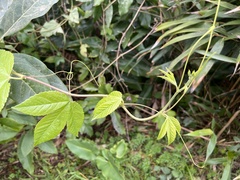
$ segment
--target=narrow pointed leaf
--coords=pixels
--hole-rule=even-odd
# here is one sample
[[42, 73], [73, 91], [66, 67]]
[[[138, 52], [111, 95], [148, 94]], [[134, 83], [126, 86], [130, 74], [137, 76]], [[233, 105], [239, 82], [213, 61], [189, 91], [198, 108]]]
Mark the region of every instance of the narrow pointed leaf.
[[35, 146], [41, 143], [45, 142], [54, 138], [63, 130], [66, 124], [67, 120], [67, 119], [69, 116], [69, 105], [59, 109], [53, 113], [51, 114], [49, 114], [40, 120], [36, 126], [34, 132], [34, 144]]
[[25, 134], [23, 136], [21, 150], [22, 151], [22, 155], [25, 156], [29, 155], [32, 151], [34, 147], [33, 144], [34, 146], [33, 131], [34, 130], [30, 130]]
[[166, 135], [168, 126], [167, 121], [165, 120], [162, 125], [158, 136], [157, 139], [161, 139]]
[[52, 113], [61, 108], [67, 105], [70, 101], [69, 97], [66, 95], [62, 93], [55, 91], [46, 91], [48, 92], [43, 92], [35, 95], [31, 97], [22, 103], [12, 108], [14, 109], [21, 112], [29, 115], [38, 116], [42, 116], [47, 114]]
[[67, 119], [67, 130], [71, 133], [76, 136], [78, 136], [78, 133], [83, 124], [84, 116], [83, 107], [82, 109], [81, 105], [76, 102], [70, 102], [69, 107], [69, 117]]
[[113, 91], [107, 96], [100, 100], [97, 104], [93, 113], [94, 116], [93, 119], [96, 119], [105, 117], [113, 112], [119, 107], [122, 102], [122, 96], [121, 92], [115, 91]]
[[24, 169], [28, 171], [28, 173], [33, 174], [34, 172], [33, 158], [33, 154], [32, 152], [30, 153], [26, 156], [23, 155], [22, 150], [23, 142], [22, 144], [23, 140], [23, 137], [21, 137], [20, 142], [19, 140], [17, 152], [18, 158], [22, 165]]
[[205, 136], [212, 135], [213, 133], [214, 132], [210, 129], [200, 129], [202, 130], [197, 130], [189, 133], [185, 135], [188, 136], [196, 137]]
[[206, 162], [214, 150], [216, 146], [217, 142], [217, 136], [214, 134], [212, 134], [212, 136], [208, 144], [206, 156], [206, 160], [205, 160]]

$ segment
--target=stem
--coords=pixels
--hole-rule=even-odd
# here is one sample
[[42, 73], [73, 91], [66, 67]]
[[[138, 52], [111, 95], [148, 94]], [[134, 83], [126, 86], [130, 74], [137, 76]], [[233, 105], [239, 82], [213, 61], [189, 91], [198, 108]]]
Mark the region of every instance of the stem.
[[56, 87], [41, 81], [32, 77], [19, 74], [20, 73], [14, 73], [17, 75], [22, 79], [27, 79], [38, 83], [50, 88], [62, 93], [63, 93], [69, 96], [76, 97], [105, 97], [108, 95], [102, 94], [77, 94], [68, 92]]

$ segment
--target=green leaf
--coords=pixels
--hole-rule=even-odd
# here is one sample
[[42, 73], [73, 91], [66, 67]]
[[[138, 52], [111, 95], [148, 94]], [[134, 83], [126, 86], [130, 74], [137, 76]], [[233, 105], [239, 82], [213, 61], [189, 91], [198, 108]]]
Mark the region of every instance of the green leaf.
[[3, 141], [10, 139], [14, 137], [18, 134], [18, 131], [16, 131], [6, 126], [0, 126], [0, 142]]
[[25, 114], [36, 116], [41, 116], [46, 115], [52, 113], [61, 108], [67, 105], [70, 101], [69, 97], [66, 95], [62, 93], [55, 91], [46, 91], [48, 92], [43, 92], [35, 95], [31, 97], [22, 103], [12, 108]]
[[200, 129], [202, 130], [197, 130], [189, 133], [185, 135], [188, 136], [196, 137], [205, 136], [212, 135], [213, 133], [214, 132], [210, 129]]
[[41, 36], [45, 37], [49, 37], [53, 35], [57, 35], [55, 34], [59, 33], [63, 34], [64, 33], [62, 27], [61, 29], [61, 25], [59, 23], [58, 24], [56, 20], [52, 20], [48, 22], [45, 22], [41, 30], [40, 31]]
[[[43, 62], [38, 59], [28, 55], [17, 53], [19, 54], [14, 54], [14, 65], [13, 69], [17, 72], [23, 74], [28, 75], [44, 83], [49, 84], [67, 92], [68, 90], [66, 87], [57, 75], [56, 75], [50, 70], [47, 67]], [[11, 80], [11, 92], [10, 97], [19, 104], [20, 103], [24, 101], [30, 97], [41, 92], [51, 90], [50, 88], [33, 81], [25, 79], [21, 79], [23, 80]]]
[[51, 8], [53, 4], [54, 4], [59, 1], [57, 0], [29, 0], [27, 1], [23, 0], [19, 0], [17, 1], [13, 1], [12, 3], [4, 14], [0, 23], [0, 40], [1, 40], [5, 37], [10, 35], [20, 30], [26, 26], [32, 19], [42, 16]]
[[34, 172], [33, 157], [32, 151], [31, 153], [30, 153], [26, 156], [24, 156], [22, 152], [22, 148], [25, 148], [21, 146], [23, 146], [23, 136], [22, 136], [18, 144], [17, 154], [20, 162], [21, 162], [22, 165], [24, 169], [28, 171], [28, 173], [33, 174]]
[[64, 15], [66, 14], [63, 15], [68, 21], [70, 25], [70, 26], [74, 26], [75, 24], [79, 24], [80, 19], [79, 18], [78, 8], [76, 7], [75, 7], [69, 11], [69, 15]]
[[22, 154], [22, 155], [26, 157], [28, 155], [31, 153], [34, 147], [33, 145], [34, 145], [33, 130], [29, 130], [26, 134], [23, 135], [21, 148]]
[[124, 126], [122, 122], [121, 121], [121, 115], [120, 117], [119, 113], [115, 112], [113, 112], [109, 115], [111, 116], [111, 120], [113, 124], [114, 129], [118, 132], [117, 133], [121, 135], [126, 134]]
[[111, 4], [106, 11], [105, 13], [106, 19], [105, 17], [106, 21], [105, 19], [106, 23], [106, 25], [109, 29], [112, 20], [113, 14], [113, 7]]
[[67, 120], [69, 117], [70, 116], [69, 111], [69, 106], [70, 106], [69, 104], [59, 109], [53, 113], [49, 114], [40, 120], [36, 126], [34, 132], [34, 146], [35, 146], [41, 143], [45, 142], [54, 138], [62, 131], [66, 124]]
[[0, 125], [7, 127], [17, 132], [19, 132], [23, 127], [24, 126], [20, 124], [13, 119], [9, 118], [0, 118]]
[[66, 144], [70, 151], [81, 159], [88, 160], [88, 161], [92, 161], [96, 159], [96, 157], [99, 153], [99, 151], [95, 143], [93, 142], [82, 141], [75, 139], [71, 139], [66, 141]]
[[117, 142], [118, 143], [114, 145], [110, 150], [111, 153], [116, 154], [116, 157], [119, 158], [123, 158], [128, 152], [128, 144], [122, 139], [121, 141]]
[[205, 162], [206, 162], [212, 153], [216, 146], [217, 142], [217, 136], [214, 134], [212, 134], [212, 136], [208, 144], [206, 156], [206, 158]]
[[101, 170], [103, 175], [106, 179], [123, 180], [123, 178], [120, 173], [116, 165], [116, 161], [107, 150], [103, 151], [105, 158], [101, 156], [98, 156], [96, 159], [97, 167]]
[[233, 64], [237, 63], [237, 59], [236, 58], [232, 58], [224, 55], [213, 53], [215, 52], [207, 52], [207, 53], [203, 50], [196, 50], [196, 53], [203, 55], [206, 54], [206, 56], [219, 61], [230, 63], [235, 63]]
[[82, 106], [76, 102], [70, 102], [69, 107], [70, 108], [69, 111], [69, 116], [67, 120], [67, 130], [72, 134], [76, 136], [78, 136], [78, 133], [83, 124], [84, 116], [84, 114]]
[[162, 138], [166, 135], [167, 135], [168, 143], [169, 144], [170, 144], [175, 140], [176, 136], [176, 131], [179, 135], [180, 133], [181, 127], [179, 122], [176, 118], [168, 116], [167, 116], [163, 124], [162, 125], [157, 139], [161, 139]]
[[4, 50], [0, 50], [0, 113], [6, 102], [9, 95], [10, 87], [10, 83], [8, 82], [10, 78], [10, 73], [11, 73], [13, 68], [14, 60], [13, 54], [9, 52]]
[[101, 99], [97, 104], [94, 110], [93, 115], [93, 119], [97, 119], [105, 117], [113, 112], [119, 107], [123, 100], [122, 101], [122, 96], [121, 92], [117, 91], [113, 91], [107, 96]]
[[94, 2], [93, 6], [98, 6], [105, 0], [94, 0]]
[[164, 79], [175, 86], [176, 87], [177, 87], [177, 83], [175, 79], [174, 75], [168, 68], [167, 71], [160, 70], [162, 74], [163, 72], [164, 76], [158, 76], [161, 77], [163, 79]]
[[37, 146], [43, 151], [47, 153], [53, 154], [57, 154], [58, 150], [57, 152], [57, 149], [52, 141], [49, 141], [42, 143]]
[[130, 7], [133, 1], [134, 0], [118, 0], [118, 11], [120, 16], [121, 16], [125, 14], [128, 12], [129, 12]]

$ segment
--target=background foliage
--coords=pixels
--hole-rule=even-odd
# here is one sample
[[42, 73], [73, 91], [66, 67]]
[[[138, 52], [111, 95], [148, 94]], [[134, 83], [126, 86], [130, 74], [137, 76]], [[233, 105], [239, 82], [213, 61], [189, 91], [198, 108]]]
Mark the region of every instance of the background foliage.
[[[199, 164], [204, 161], [204, 156], [212, 154], [206, 163], [207, 168], [203, 169], [194, 166], [179, 138], [172, 146], [167, 146], [167, 141], [155, 141], [157, 134], [148, 132], [155, 131], [162, 126], [164, 121], [163, 117], [158, 117], [151, 121], [142, 123], [133, 121], [120, 109], [106, 118], [94, 116], [93, 110], [99, 101], [100, 97], [72, 97], [77, 103], [81, 105], [82, 109], [80, 114], [84, 114], [83, 126], [80, 130], [80, 138], [75, 138], [67, 132], [63, 131], [55, 140], [38, 145], [38, 148], [33, 148], [33, 129], [40, 118], [17, 113], [12, 107], [22, 102], [35, 94], [45, 91], [50, 94], [50, 88], [27, 79], [17, 80], [11, 79], [10, 95], [1, 113], [0, 125], [0, 135], [2, 159], [1, 166], [5, 167], [0, 174], [7, 178], [13, 178], [37, 176], [41, 177], [65, 179], [97, 179], [101, 178], [118, 179], [192, 179], [196, 178], [217, 179], [230, 179], [239, 176], [239, 126], [240, 85], [239, 71], [240, 53], [239, 44], [240, 4], [238, 0], [225, 1], [204, 1], [200, 0], [188, 1], [149, 1], [135, 0], [127, 1], [89, 0], [55, 1], [31, 0], [23, 5], [21, 1], [7, 1], [0, 4], [0, 30], [1, 48], [15, 53], [13, 70], [19, 73], [35, 77], [39, 80], [63, 90], [68, 90], [77, 94], [108, 94], [117, 90], [122, 92], [124, 101], [131, 103], [140, 103], [150, 107], [133, 106], [129, 109], [136, 117], [146, 117], [165, 106], [175, 91], [175, 87], [159, 78], [163, 74], [158, 70], [169, 68], [179, 83], [185, 72], [183, 82], [187, 81], [187, 72], [184, 67], [190, 70], [197, 70], [203, 57], [207, 59], [190, 90], [178, 104], [168, 113], [177, 118], [182, 126], [183, 134], [199, 129], [212, 129], [216, 136], [208, 137], [208, 131], [201, 131], [184, 137], [187, 146], [192, 153], [193, 159]], [[217, 10], [217, 3], [220, 2], [216, 26], [213, 32], [211, 42], [207, 33], [211, 27]], [[3, 149], [10, 149], [17, 146], [16, 151], [9, 154]], [[9, 77], [10, 72], [5, 73], [1, 72], [1, 77]], [[52, 110], [45, 114], [37, 114], [37, 116], [50, 115]], [[28, 17], [26, 12], [35, 12]], [[19, 168], [12, 168], [16, 162]], [[23, 167], [27, 172], [19, 172]], [[2, 67], [7, 63], [0, 61]], [[62, 97], [66, 103], [72, 100], [67, 100]], [[54, 161], [48, 161], [50, 156]], [[60, 133], [56, 132], [54, 137]]]

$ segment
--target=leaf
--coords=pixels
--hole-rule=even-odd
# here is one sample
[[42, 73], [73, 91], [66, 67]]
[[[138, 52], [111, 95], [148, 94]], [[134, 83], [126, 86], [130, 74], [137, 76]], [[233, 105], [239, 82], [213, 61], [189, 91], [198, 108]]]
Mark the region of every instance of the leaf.
[[189, 133], [185, 135], [188, 136], [196, 137], [205, 136], [212, 135], [213, 133], [214, 132], [210, 129], [200, 129], [202, 130], [197, 130]]
[[19, 132], [23, 127], [24, 126], [20, 124], [13, 119], [9, 118], [0, 118], [0, 125], [7, 127], [17, 132]]
[[34, 147], [33, 145], [34, 145], [33, 130], [29, 130], [26, 134], [23, 135], [22, 141], [21, 152], [22, 150], [22, 155], [26, 157], [28, 155], [31, 153]]
[[94, 0], [94, 2], [93, 6], [98, 6], [105, 0]]
[[106, 11], [105, 13], [105, 17], [106, 21], [105, 19], [106, 23], [106, 25], [109, 29], [112, 20], [113, 14], [113, 7], [111, 4]]
[[[14, 54], [14, 65], [13, 69], [17, 72], [23, 74], [28, 75], [44, 83], [49, 84], [67, 92], [68, 90], [61, 80], [60, 80], [58, 76], [56, 75], [50, 70], [47, 67], [43, 62], [36, 58], [25, 54], [23, 54], [17, 53], [19, 54]], [[10, 96], [13, 100], [19, 104], [20, 103], [24, 101], [30, 97], [41, 92], [51, 90], [50, 88], [33, 81], [25, 79], [21, 79], [23, 80], [11, 80], [11, 92]]]
[[162, 126], [161, 127], [159, 134], [157, 139], [161, 139], [162, 138], [167, 134], [168, 144], [170, 144], [175, 140], [176, 136], [176, 131], [179, 135], [181, 128], [179, 121], [176, 118], [168, 116], [167, 116]]
[[101, 99], [97, 104], [94, 110], [93, 115], [93, 119], [97, 119], [105, 117], [113, 112], [119, 107], [123, 100], [122, 101], [122, 96], [121, 92], [117, 91], [113, 91], [107, 96]]
[[69, 104], [59, 109], [53, 113], [49, 114], [40, 120], [36, 126], [34, 132], [34, 146], [52, 139], [56, 137], [63, 129], [66, 124], [67, 120], [69, 116], [69, 106], [70, 106]]
[[70, 25], [70, 26], [74, 26], [75, 24], [79, 24], [80, 19], [79, 18], [78, 8], [76, 7], [74, 7], [74, 8], [70, 10], [69, 15], [64, 15], [66, 14], [63, 15], [68, 21]]
[[51, 8], [53, 4], [54, 4], [59, 1], [57, 0], [29, 0], [27, 1], [23, 0], [19, 0], [17, 1], [13, 1], [5, 13], [0, 24], [0, 40], [1, 40], [5, 37], [10, 35], [20, 30], [26, 26], [32, 19], [42, 16]]
[[78, 136], [78, 133], [83, 124], [84, 116], [84, 114], [82, 106], [76, 102], [70, 102], [69, 107], [70, 105], [69, 110], [69, 116], [67, 120], [67, 130], [72, 134], [76, 136]]
[[164, 79], [175, 86], [176, 87], [177, 87], [177, 83], [173, 73], [168, 69], [167, 70], [167, 71], [160, 70], [162, 74], [163, 72], [164, 76], [158, 76], [161, 77], [163, 79]]
[[14, 137], [18, 134], [18, 131], [16, 131], [8, 127], [4, 126], [0, 126], [0, 142], [3, 141], [10, 139]]
[[116, 165], [116, 160], [113, 158], [108, 150], [103, 150], [103, 153], [104, 157], [100, 156], [99, 155], [96, 159], [97, 167], [102, 171], [102, 175], [107, 179], [122, 180], [123, 180], [123, 178], [120, 173]]
[[9, 52], [4, 50], [0, 50], [0, 113], [5, 104], [9, 95], [10, 87], [10, 83], [8, 82], [10, 78], [10, 73], [11, 73], [13, 68], [14, 60], [13, 54]]
[[118, 132], [117, 133], [121, 135], [126, 134], [125, 129], [121, 121], [121, 115], [120, 117], [119, 113], [115, 112], [113, 112], [109, 115], [111, 116], [111, 120], [113, 124], [114, 129]]
[[121, 16], [127, 13], [128, 11], [129, 13], [129, 9], [133, 1], [134, 0], [118, 0], [118, 11], [120, 16]]
[[22, 144], [23, 140], [23, 136], [22, 136], [18, 144], [17, 154], [20, 162], [21, 162], [22, 165], [24, 169], [28, 171], [28, 173], [33, 174], [34, 172], [33, 157], [32, 151], [31, 153], [30, 153], [26, 156], [25, 157], [22, 153], [23, 143]]
[[206, 158], [205, 162], [206, 162], [214, 150], [217, 143], [217, 136], [214, 134], [212, 134], [211, 138], [208, 144], [206, 156]]
[[237, 61], [237, 60], [236, 58], [232, 58], [224, 55], [213, 53], [215, 52], [207, 52], [207, 53], [203, 50], [196, 50], [196, 53], [203, 55], [206, 54], [207, 57], [211, 57], [213, 59], [218, 60], [224, 62], [230, 63], [234, 63], [234, 65]]
[[1, 24], [2, 18], [7, 10], [8, 10], [9, 6], [12, 4], [13, 0], [1, 0], [0, 3], [0, 22]]
[[110, 150], [111, 153], [116, 154], [116, 157], [119, 158], [123, 158], [128, 152], [128, 144], [122, 139], [121, 141], [117, 142], [118, 143], [114, 145]]
[[47, 153], [53, 154], [57, 154], [58, 150], [57, 152], [57, 149], [52, 141], [49, 141], [42, 143], [37, 146], [43, 151]]
[[66, 141], [66, 144], [70, 151], [81, 159], [88, 160], [88, 161], [92, 161], [96, 159], [96, 157], [99, 153], [99, 151], [95, 143], [92, 142], [82, 141], [75, 139], [71, 139]]
[[25, 114], [36, 116], [41, 116], [46, 115], [52, 113], [61, 108], [65, 106], [70, 102], [70, 98], [66, 95], [62, 93], [55, 91], [46, 91], [48, 92], [43, 92], [35, 95], [31, 97], [17, 106], [13, 107], [13, 109], [21, 112]]
[[64, 33], [62, 27], [61, 29], [61, 25], [59, 23], [58, 24], [56, 20], [52, 20], [48, 22], [45, 22], [43, 26], [40, 31], [41, 36], [45, 37], [49, 37], [53, 35], [57, 35], [55, 34], [59, 33], [63, 34]]

